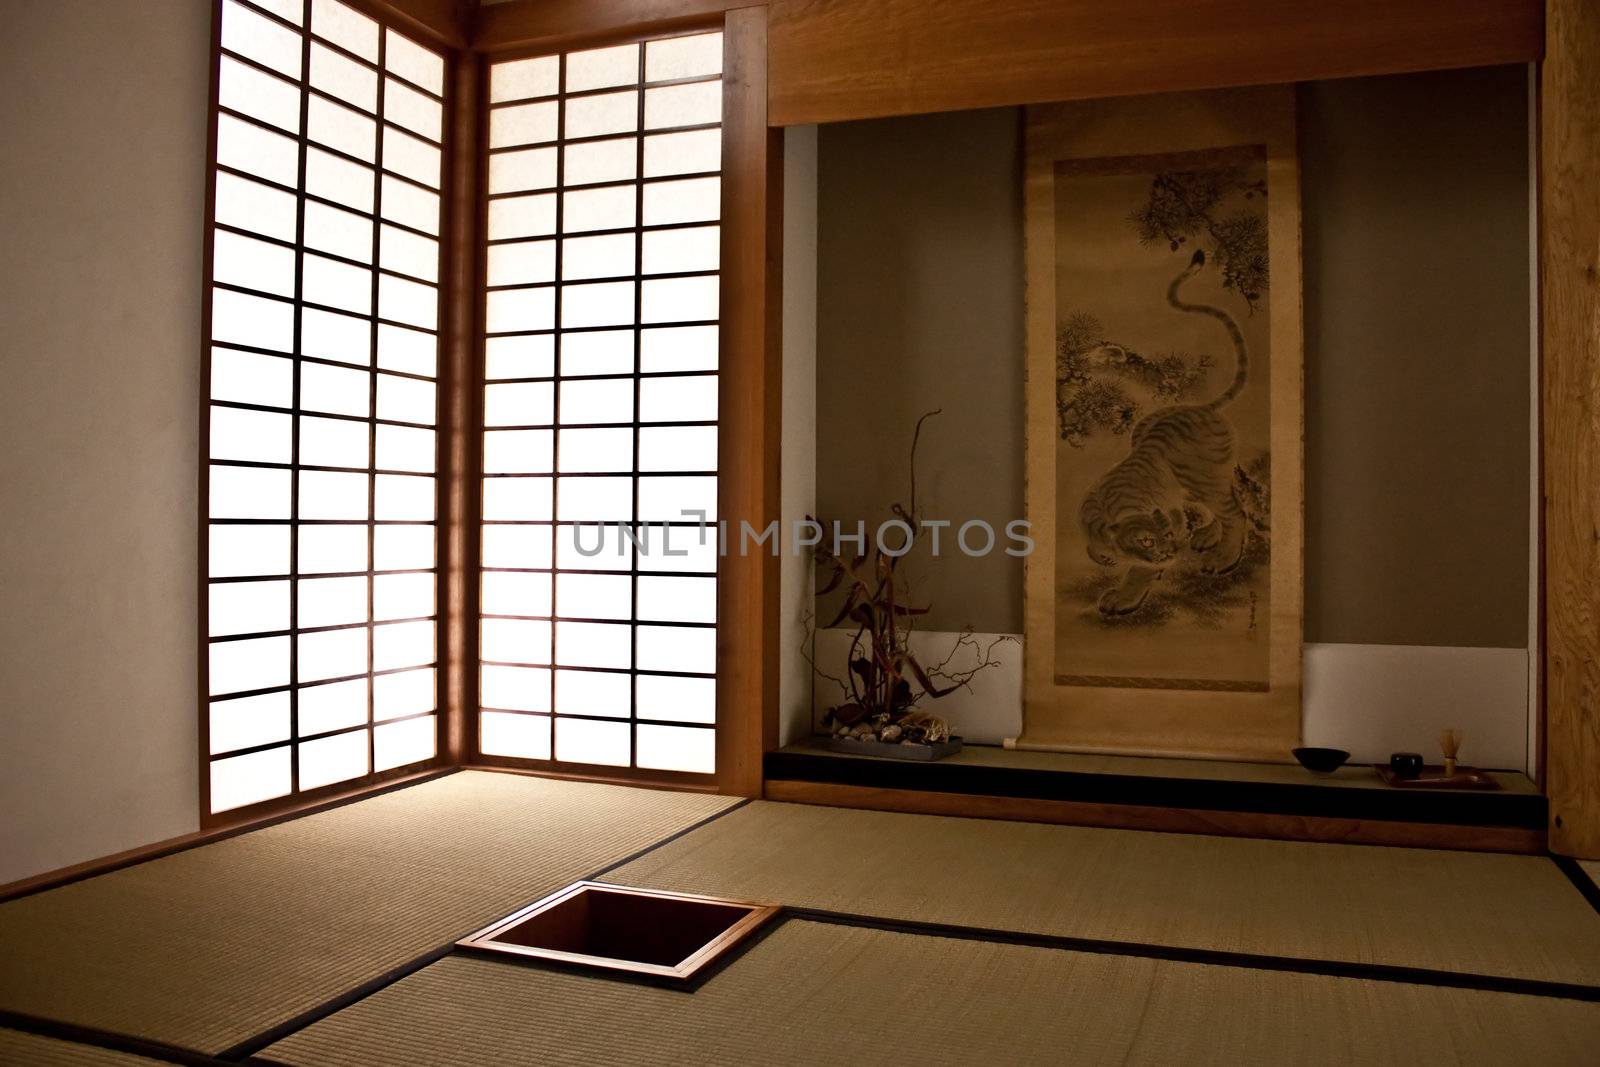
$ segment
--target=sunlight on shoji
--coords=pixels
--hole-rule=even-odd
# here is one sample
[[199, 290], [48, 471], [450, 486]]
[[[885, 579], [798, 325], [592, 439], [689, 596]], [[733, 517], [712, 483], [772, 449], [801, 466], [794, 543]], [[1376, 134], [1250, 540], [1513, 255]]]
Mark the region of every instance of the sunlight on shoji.
[[302, 628], [333, 626], [367, 621], [368, 578], [363, 577], [333, 577], [297, 581], [296, 587], [297, 621]]
[[414, 524], [386, 524], [373, 527], [373, 568], [379, 571], [414, 569], [431, 570], [435, 565], [435, 529], [432, 525]]
[[[301, 355], [367, 367], [371, 362], [371, 329], [369, 320], [342, 313], [307, 307], [302, 309]], [[360, 391], [357, 384], [361, 376], [346, 375], [339, 379], [346, 390], [354, 388], [358, 396]], [[358, 399], [354, 404], [344, 403], [340, 407], [351, 409], [351, 413], [366, 414], [366, 401]], [[328, 380], [319, 378], [319, 385]]]
[[208, 532], [208, 550], [209, 576], [215, 578], [288, 574], [290, 558], [290, 528], [286, 525], [211, 525]]
[[[633, 233], [567, 239], [562, 244], [561, 274], [564, 281], [629, 276], [634, 273], [636, 258], [636, 239]], [[579, 287], [567, 286], [564, 290], [564, 297], [569, 299], [580, 292]], [[629, 289], [626, 322], [632, 324], [632, 293]]]
[[289, 683], [289, 639], [285, 637], [269, 637], [211, 643], [209, 652], [210, 693], [214, 696], [283, 686]]
[[642, 673], [637, 676], [637, 698], [640, 719], [708, 723], [715, 722], [715, 679], [655, 675]]
[[550, 718], [546, 715], [523, 715], [484, 711], [479, 716], [480, 748], [485, 754], [547, 760], [550, 756]]
[[556, 57], [545, 56], [496, 64], [490, 68], [490, 103], [534, 98], [554, 95], [559, 89], [559, 62]]
[[569, 522], [598, 523], [626, 522], [633, 518], [633, 480], [629, 477], [572, 477], [560, 479], [560, 490], [556, 496], [556, 519]]
[[636, 193], [630, 186], [608, 186], [561, 193], [564, 229], [569, 233], [627, 228], [636, 225]]
[[605, 722], [557, 716], [556, 723], [556, 759], [573, 763], [626, 766], [629, 762], [630, 756], [629, 725], [625, 722]]
[[218, 347], [211, 351], [211, 396], [212, 400], [240, 402], [279, 407], [290, 407], [293, 397], [293, 364], [291, 360], [277, 356], [239, 351]]
[[365, 730], [356, 730], [298, 744], [299, 779], [301, 789], [309, 789], [360, 776], [368, 772], [367, 736]]
[[631, 428], [612, 429], [586, 429], [566, 430], [560, 431], [560, 470], [565, 473], [578, 472], [631, 472], [634, 466], [635, 435]]
[[636, 83], [639, 78], [639, 47], [636, 43], [570, 53], [566, 56], [566, 77], [564, 89], [567, 94]]
[[245, 171], [284, 185], [294, 186], [298, 177], [298, 148], [294, 140], [224, 113], [218, 117], [216, 152], [219, 165]]
[[[486, 711], [479, 720], [484, 751], [564, 762], [710, 772], [714, 764], [714, 731], [667, 727], [636, 734], [637, 719], [710, 724], [714, 718], [714, 682], [709, 678], [679, 685], [635, 682], [634, 669], [708, 673], [715, 669], [715, 536], [682, 527], [670, 552], [661, 530], [633, 526], [639, 519], [685, 521], [684, 510], [716, 511], [718, 278], [721, 256], [721, 33], [700, 33], [491, 65], [488, 232], [483, 460], [481, 651]], [[552, 575], [494, 568], [555, 568]], [[538, 717], [501, 715], [495, 709], [541, 713]]]
[[548, 666], [551, 654], [552, 627], [549, 621], [526, 619], [491, 619], [482, 620], [480, 634], [480, 654], [485, 662]]
[[692, 375], [677, 377], [647, 378], [641, 381], [639, 394], [640, 422], [678, 422], [713, 421], [717, 418], [718, 400], [717, 379], [715, 375]]
[[296, 639], [297, 667], [297, 681], [303, 682], [362, 675], [367, 671], [368, 633], [364, 627], [299, 634]]
[[483, 462], [485, 473], [546, 473], [552, 470], [554, 432], [550, 430], [492, 430], [485, 433]]
[[629, 674], [576, 670], [557, 670], [555, 677], [555, 705], [557, 714], [580, 715], [624, 719], [629, 718], [632, 696], [632, 680]]
[[488, 571], [482, 575], [482, 610], [485, 615], [502, 615], [540, 618], [549, 616], [552, 603], [552, 580], [550, 574]]
[[376, 625], [372, 629], [373, 668], [380, 671], [406, 667], [424, 666], [435, 662], [435, 624], [431, 621], [388, 623]]
[[630, 329], [597, 331], [568, 334], [563, 340], [561, 373], [568, 376], [632, 374], [634, 366], [634, 331]]
[[281, 747], [251, 754], [215, 760], [210, 764], [210, 812], [216, 813], [287, 795], [292, 787], [289, 748]]
[[366, 722], [368, 698], [368, 678], [358, 678], [345, 681], [300, 687], [296, 693], [298, 705], [297, 725], [299, 736], [308, 737], [356, 726]]
[[556, 627], [556, 664], [564, 666], [614, 668], [631, 668], [630, 627], [626, 625], [580, 622], [557, 622]]
[[628, 571], [635, 560], [633, 542], [615, 525], [598, 525], [589, 523], [581, 525], [561, 525], [555, 528], [554, 541], [557, 568], [565, 570]]
[[637, 762], [640, 767], [666, 770], [709, 773], [715, 769], [715, 733], [710, 729], [640, 724], [637, 728]]
[[716, 622], [716, 584], [714, 578], [642, 576], [637, 579], [637, 616], [640, 620], [712, 623]]
[[634, 390], [632, 381], [623, 379], [599, 379], [595, 380], [570, 380], [559, 383], [562, 424], [585, 424], [632, 423]]
[[633, 137], [610, 139], [569, 145], [563, 148], [563, 178], [567, 187], [636, 178], [638, 162], [637, 140]]
[[309, 466], [326, 466], [356, 468], [368, 467], [370, 427], [364, 420], [326, 418], [311, 416], [301, 416], [298, 421], [300, 449], [300, 463]]
[[390, 474], [379, 474], [374, 477], [373, 518], [383, 521], [397, 521], [418, 522], [431, 521], [435, 518], [436, 495], [436, 483], [433, 477]]
[[255, 696], [210, 702], [209, 707], [209, 752], [213, 755], [287, 740], [290, 735], [290, 708], [288, 692], [277, 692]]
[[373, 618], [380, 621], [422, 618], [432, 616], [435, 610], [435, 584], [433, 575], [427, 573], [379, 575], [373, 579]]
[[220, 636], [289, 630], [289, 583], [285, 581], [251, 581], [240, 582], [212, 583], [209, 588], [209, 632], [211, 636]]
[[522, 667], [485, 664], [481, 670], [481, 705], [487, 708], [496, 708], [511, 711], [548, 711], [551, 690], [549, 669], [544, 668]]
[[[436, 392], [439, 241], [439, 185], [444, 121], [445, 60], [341, 0], [223, 0], [218, 67], [210, 310], [209, 442], [207, 572], [218, 580], [208, 588], [209, 688], [214, 695], [254, 694], [209, 702], [212, 810], [226, 810], [291, 793], [367, 775], [369, 745], [380, 769], [428, 760], [435, 750], [434, 622], [389, 622], [431, 617], [435, 610]], [[371, 663], [400, 671], [372, 685]], [[225, 753], [256, 745], [279, 747], [235, 758]], [[419, 715], [372, 731], [369, 722]], [[370, 567], [411, 573], [367, 576]]]
[[490, 568], [550, 568], [554, 563], [553, 528], [547, 525], [490, 524], [483, 527], [481, 544], [482, 566]]
[[708, 526], [703, 529], [693, 524], [686, 526], [639, 526], [637, 551], [640, 571], [715, 574], [717, 567], [717, 533], [715, 527]]
[[659, 373], [717, 369], [719, 345], [717, 326], [699, 326], [655, 328], [642, 330], [640, 340], [640, 370], [647, 373]]
[[638, 669], [647, 670], [710, 674], [715, 672], [715, 629], [708, 627], [674, 627], [639, 625], [636, 629]]
[[435, 716], [425, 716], [419, 718], [377, 726], [373, 732], [374, 770], [383, 770], [431, 758], [436, 753], [437, 729]]
[[489, 521], [538, 521], [552, 519], [552, 481], [544, 477], [497, 477], [484, 479], [482, 518]]
[[399, 223], [435, 236], [439, 235], [439, 194], [422, 189], [386, 174], [381, 178], [382, 216], [387, 220]]
[[639, 432], [639, 470], [644, 471], [715, 471], [717, 464], [717, 428], [713, 426], [643, 426]]
[[373, 680], [374, 721], [379, 721], [434, 711], [436, 707], [436, 672], [433, 667], [378, 675]]
[[547, 335], [489, 337], [486, 343], [486, 379], [491, 381], [499, 379], [548, 377], [554, 373], [554, 337]]
[[319, 524], [300, 527], [298, 533], [298, 562], [301, 573], [309, 574], [326, 573], [347, 573], [366, 570], [368, 555], [368, 528], [364, 525]]
[[649, 178], [714, 172], [721, 168], [721, 130], [707, 129], [649, 135], [644, 138], [643, 176]]
[[432, 333], [381, 323], [378, 328], [378, 367], [404, 373], [433, 377], [437, 368], [437, 336]]
[[556, 575], [556, 602], [563, 618], [628, 620], [633, 613], [632, 596], [633, 580], [626, 575], [606, 574], [580, 574], [565, 573]]

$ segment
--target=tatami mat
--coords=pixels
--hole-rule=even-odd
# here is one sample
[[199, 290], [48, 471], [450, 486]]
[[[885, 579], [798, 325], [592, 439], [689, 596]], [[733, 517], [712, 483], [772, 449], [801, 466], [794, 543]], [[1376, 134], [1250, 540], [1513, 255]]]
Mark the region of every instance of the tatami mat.
[[130, 1054], [0, 1028], [0, 1063], [13, 1067], [151, 1067], [161, 1062]]
[[606, 876], [610, 881], [881, 917], [1203, 949], [1403, 966], [1600, 985], [1600, 917], [1548, 858], [1167, 834], [912, 815], [762, 802], [751, 804]]
[[291, 1064], [336, 1067], [414, 1063], [469, 1067], [485, 1064], [806, 1064], [1393, 1063], [1522, 1062], [1569, 1065], [1590, 1062], [1600, 1035], [1600, 1005], [1519, 995], [1097, 955], [790, 921], [692, 994], [463, 956], [450, 957], [267, 1049], [266, 1057]]
[[730, 798], [541, 779], [502, 773], [464, 772], [0, 905], [0, 1008], [211, 1052], [220, 1051], [312, 1008], [610, 862], [614, 862], [734, 803]]

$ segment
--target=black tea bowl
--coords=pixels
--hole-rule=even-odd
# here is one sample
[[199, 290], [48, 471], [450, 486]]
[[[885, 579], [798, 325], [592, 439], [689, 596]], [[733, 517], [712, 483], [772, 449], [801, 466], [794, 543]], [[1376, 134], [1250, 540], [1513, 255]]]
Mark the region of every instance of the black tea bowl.
[[1300, 764], [1308, 770], [1319, 773], [1330, 773], [1345, 763], [1350, 757], [1350, 753], [1341, 749], [1316, 747], [1301, 747], [1293, 749], [1292, 753]]

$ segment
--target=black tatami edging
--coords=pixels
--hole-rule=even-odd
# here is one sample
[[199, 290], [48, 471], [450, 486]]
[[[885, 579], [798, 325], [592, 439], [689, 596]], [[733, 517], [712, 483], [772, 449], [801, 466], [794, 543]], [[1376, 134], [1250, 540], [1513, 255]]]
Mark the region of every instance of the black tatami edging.
[[743, 798], [738, 802], [708, 816], [592, 873], [582, 880], [587, 881], [598, 881], [605, 875], [621, 868], [701, 828], [750, 804], [754, 798]]
[[1154, 944], [1092, 939], [878, 917], [806, 908], [786, 908], [784, 914], [790, 919], [927, 936], [1066, 951], [1335, 977], [1373, 980], [1405, 984], [1471, 989], [1600, 1003], [1600, 986], [1395, 965], [1269, 955]]
[[765, 778], [823, 784], [1014, 798], [1307, 817], [1543, 830], [1549, 804], [1543, 795], [1501, 791], [1373, 790], [1348, 788], [1310, 782], [1303, 784], [1092, 772], [853, 757], [820, 751], [781, 750], [764, 754]]
[[[480, 925], [362, 984], [234, 1045], [220, 1054], [221, 1061], [236, 1062], [248, 1059], [281, 1040], [353, 1005], [440, 960], [454, 952], [458, 941], [471, 935]], [[592, 881], [682, 837], [750, 803], [750, 798], [746, 798], [661, 838], [581, 879]], [[507, 915], [534, 901], [530, 900], [507, 910]]]
[[1578, 861], [1570, 857], [1552, 854], [1551, 859], [1596, 912], [1600, 915], [1600, 888]]
[[[790, 920], [893, 931], [907, 934], [1096, 954], [1427, 986], [1468, 989], [1600, 1003], [1600, 986], [1396, 965], [1292, 957], [1033, 933], [993, 928], [898, 919], [802, 907], [785, 907], [780, 915], [707, 977], [708, 981]], [[456, 938], [335, 997], [213, 1055], [157, 1041], [0, 1010], [0, 1027], [185, 1065], [254, 1064], [266, 1067], [275, 1062], [260, 1055], [268, 1047], [351, 1006], [456, 952]], [[597, 880], [752, 803], [746, 798], [590, 873], [586, 880]], [[1560, 856], [1551, 858], [1600, 914], [1600, 891], [1575, 862]], [[517, 966], [541, 966], [535, 961], [518, 961]]]
[[226, 1063], [217, 1057], [168, 1043], [6, 1010], [0, 1008], [0, 1028], [136, 1055], [157, 1061], [199, 1067], [215, 1067]]

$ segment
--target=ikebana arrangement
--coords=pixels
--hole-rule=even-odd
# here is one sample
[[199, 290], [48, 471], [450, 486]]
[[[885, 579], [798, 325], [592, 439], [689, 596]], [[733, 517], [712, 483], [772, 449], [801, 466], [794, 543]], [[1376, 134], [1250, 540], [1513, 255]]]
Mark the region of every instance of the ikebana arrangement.
[[[944, 718], [922, 709], [923, 701], [941, 698], [966, 687], [980, 672], [1000, 664], [993, 656], [997, 645], [1015, 639], [1001, 636], [986, 645], [975, 638], [970, 626], [962, 630], [946, 659], [925, 667], [908, 646], [918, 618], [930, 609], [905, 602], [909, 595], [897, 567], [909, 553], [922, 528], [916, 501], [916, 450], [925, 420], [941, 413], [938, 409], [923, 414], [916, 423], [911, 446], [909, 502], [892, 504], [889, 511], [909, 529], [907, 542], [889, 553], [880, 543], [850, 557], [839, 555], [824, 541], [814, 549], [815, 564], [827, 576], [816, 596], [823, 597], [843, 589], [843, 600], [827, 627], [855, 626], [844, 679], [822, 670], [808, 651], [807, 656], [817, 677], [838, 685], [842, 699], [826, 711], [821, 722], [835, 742], [861, 745], [861, 750], [921, 759], [935, 758], [959, 749], [960, 741]], [[965, 654], [976, 663], [960, 670], [953, 665]], [[902, 745], [903, 752], [885, 752], [877, 746]]]

